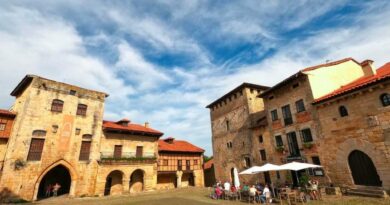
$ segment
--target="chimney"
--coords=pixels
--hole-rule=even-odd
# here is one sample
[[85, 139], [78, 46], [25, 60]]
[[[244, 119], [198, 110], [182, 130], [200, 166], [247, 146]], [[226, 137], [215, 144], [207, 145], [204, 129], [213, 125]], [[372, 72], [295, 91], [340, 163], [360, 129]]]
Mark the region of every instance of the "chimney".
[[145, 128], [149, 128], [150, 127], [149, 122], [145, 122], [144, 125]]
[[119, 125], [127, 127], [130, 122], [131, 121], [126, 118], [122, 119], [115, 123], [118, 124], [119, 124]]
[[165, 139], [164, 140], [164, 141], [170, 144], [173, 144], [174, 138], [173, 137], [169, 137]]
[[362, 67], [363, 73], [364, 71], [364, 76], [371, 76], [376, 74], [376, 70], [374, 66], [373, 67], [373, 62], [375, 61], [370, 60], [366, 60], [360, 63]]

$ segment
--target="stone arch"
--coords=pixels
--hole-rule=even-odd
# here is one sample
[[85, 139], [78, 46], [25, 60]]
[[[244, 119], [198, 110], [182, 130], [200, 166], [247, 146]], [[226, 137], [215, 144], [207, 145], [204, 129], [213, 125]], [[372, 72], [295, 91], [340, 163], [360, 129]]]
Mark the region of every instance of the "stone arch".
[[141, 169], [135, 169], [130, 176], [129, 187], [130, 194], [131, 193], [135, 193], [144, 191], [145, 185], [145, 171]]
[[122, 194], [124, 190], [123, 183], [124, 176], [124, 172], [120, 170], [114, 170], [110, 172], [109, 173], [106, 178], [105, 186], [104, 191], [104, 195], [118, 195]]
[[385, 165], [389, 163], [387, 157], [383, 157], [387, 155], [383, 151], [376, 149], [375, 145], [366, 140], [360, 139], [355, 139], [351, 138], [345, 141], [339, 145], [336, 154], [336, 165], [339, 172], [344, 172], [348, 173], [347, 181], [349, 185], [354, 185], [354, 181], [352, 175], [349, 165], [348, 160], [350, 153], [356, 150], [363, 152], [370, 157], [381, 179], [384, 179], [386, 174], [390, 171], [390, 168]]
[[58, 166], [62, 166], [66, 168], [69, 173], [71, 180], [70, 188], [69, 192], [69, 196], [72, 197], [75, 195], [75, 191], [76, 183], [78, 179], [78, 177], [77, 173], [70, 163], [65, 160], [61, 159], [53, 163], [47, 167], [42, 171], [40, 175], [37, 179], [35, 183], [34, 190], [34, 195], [33, 199], [34, 201], [38, 199], [38, 197], [39, 187], [42, 180], [49, 171]]

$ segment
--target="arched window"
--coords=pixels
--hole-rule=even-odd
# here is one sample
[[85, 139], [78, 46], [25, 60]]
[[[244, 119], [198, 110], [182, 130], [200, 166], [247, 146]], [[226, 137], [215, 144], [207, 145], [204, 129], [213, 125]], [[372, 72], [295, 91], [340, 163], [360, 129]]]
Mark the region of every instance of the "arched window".
[[348, 111], [346, 107], [344, 106], [340, 106], [339, 109], [340, 116], [343, 117], [348, 116]]
[[390, 104], [390, 94], [386, 93], [385, 93], [381, 95], [380, 98], [381, 101], [383, 106], [389, 106]]
[[56, 112], [62, 112], [63, 108], [64, 101], [63, 103], [63, 101], [58, 99], [54, 99], [52, 102], [51, 109], [51, 111]]

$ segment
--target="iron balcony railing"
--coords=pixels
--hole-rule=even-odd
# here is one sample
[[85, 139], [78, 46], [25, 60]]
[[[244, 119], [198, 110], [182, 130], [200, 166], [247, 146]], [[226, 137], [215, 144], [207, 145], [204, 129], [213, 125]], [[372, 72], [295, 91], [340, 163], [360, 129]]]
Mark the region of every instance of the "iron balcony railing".
[[103, 160], [105, 159], [114, 160], [118, 160], [123, 159], [121, 160], [130, 159], [156, 159], [156, 155], [155, 152], [143, 152], [142, 155], [138, 156], [137, 156], [136, 152], [123, 152], [120, 154], [114, 154], [113, 150], [112, 152], [103, 152], [99, 153], [101, 154], [100, 158]]

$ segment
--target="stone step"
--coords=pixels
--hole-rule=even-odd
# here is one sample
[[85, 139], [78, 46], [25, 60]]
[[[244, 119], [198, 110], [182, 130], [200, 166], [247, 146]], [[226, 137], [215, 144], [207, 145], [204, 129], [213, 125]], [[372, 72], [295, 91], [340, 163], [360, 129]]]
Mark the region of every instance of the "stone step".
[[368, 197], [382, 198], [386, 198], [388, 197], [387, 193], [383, 190], [379, 190], [365, 189], [351, 189], [347, 190], [347, 195], [365, 196]]

